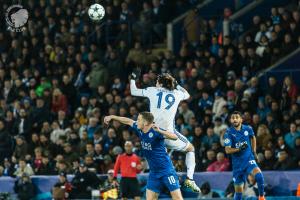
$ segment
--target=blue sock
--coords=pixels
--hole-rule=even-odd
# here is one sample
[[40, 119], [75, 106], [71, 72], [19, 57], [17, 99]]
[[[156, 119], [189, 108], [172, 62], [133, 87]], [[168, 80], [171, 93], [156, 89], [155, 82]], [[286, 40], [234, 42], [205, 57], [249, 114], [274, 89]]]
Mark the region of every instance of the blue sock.
[[257, 183], [258, 187], [258, 190], [259, 196], [263, 196], [264, 194], [264, 180], [263, 176], [261, 172], [260, 172], [255, 175], [255, 179]]
[[235, 192], [234, 196], [234, 200], [242, 200], [242, 193]]

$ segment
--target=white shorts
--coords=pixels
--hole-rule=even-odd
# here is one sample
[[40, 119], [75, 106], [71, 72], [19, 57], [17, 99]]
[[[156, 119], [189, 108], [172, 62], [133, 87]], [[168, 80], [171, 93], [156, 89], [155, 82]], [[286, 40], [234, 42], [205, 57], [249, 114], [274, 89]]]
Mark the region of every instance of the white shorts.
[[180, 133], [176, 130], [174, 130], [174, 132], [178, 137], [178, 139], [176, 140], [165, 139], [165, 143], [167, 148], [171, 150], [180, 151], [186, 151], [187, 148], [190, 143], [187, 138]]

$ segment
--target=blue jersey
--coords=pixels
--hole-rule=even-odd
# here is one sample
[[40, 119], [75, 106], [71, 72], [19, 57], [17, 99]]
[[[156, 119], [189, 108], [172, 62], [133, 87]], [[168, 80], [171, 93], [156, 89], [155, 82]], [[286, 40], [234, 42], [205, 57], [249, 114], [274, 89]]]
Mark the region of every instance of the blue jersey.
[[239, 148], [243, 143], [247, 143], [248, 147], [244, 150], [240, 152], [231, 154], [232, 158], [232, 163], [233, 171], [245, 170], [244, 169], [249, 165], [249, 162], [255, 162], [254, 156], [252, 151], [250, 137], [254, 136], [254, 134], [253, 129], [249, 126], [245, 125], [241, 125], [241, 130], [237, 130], [233, 127], [231, 127], [227, 128], [226, 132], [224, 135], [224, 145], [230, 147], [235, 148]]
[[142, 148], [142, 153], [143, 155], [146, 159], [149, 165], [150, 173], [155, 173], [157, 177], [158, 176], [162, 176], [169, 173], [174, 171], [174, 168], [170, 158], [167, 153], [164, 141], [164, 139], [163, 135], [157, 132], [153, 129], [151, 128], [148, 133], [143, 133], [139, 128], [138, 130], [137, 126], [136, 122], [134, 122], [132, 127], [135, 131], [140, 139]]

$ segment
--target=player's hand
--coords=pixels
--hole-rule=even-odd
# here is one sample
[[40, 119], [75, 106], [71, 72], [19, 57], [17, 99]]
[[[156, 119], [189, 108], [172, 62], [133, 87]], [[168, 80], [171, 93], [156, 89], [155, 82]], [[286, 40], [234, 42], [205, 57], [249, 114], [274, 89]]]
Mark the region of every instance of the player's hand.
[[153, 124], [152, 127], [157, 133], [158, 131], [159, 133], [160, 129], [157, 125]]
[[136, 70], [135, 68], [131, 74], [131, 79], [134, 80], [138, 80], [141, 74], [141, 69], [140, 68], [136, 68]]
[[240, 147], [240, 149], [239, 147], [240, 151], [244, 151], [248, 146], [248, 144], [247, 143], [243, 143]]
[[112, 116], [105, 116], [104, 118], [104, 122], [106, 125], [110, 125], [109, 124], [112, 119]]

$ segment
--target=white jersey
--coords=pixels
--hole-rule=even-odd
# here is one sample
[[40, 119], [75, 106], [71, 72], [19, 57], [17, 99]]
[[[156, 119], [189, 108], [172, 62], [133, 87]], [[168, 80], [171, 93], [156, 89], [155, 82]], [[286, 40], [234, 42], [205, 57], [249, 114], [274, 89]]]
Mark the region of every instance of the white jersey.
[[180, 102], [189, 98], [190, 96], [188, 92], [183, 88], [179, 85], [175, 90], [171, 91], [166, 89], [158, 87], [150, 87], [143, 89], [139, 89], [137, 88], [134, 80], [131, 80], [130, 87], [132, 96], [140, 96], [147, 97], [150, 102], [150, 111], [154, 116], [154, 121], [160, 128], [171, 131], [174, 131], [175, 127], [175, 116]]

